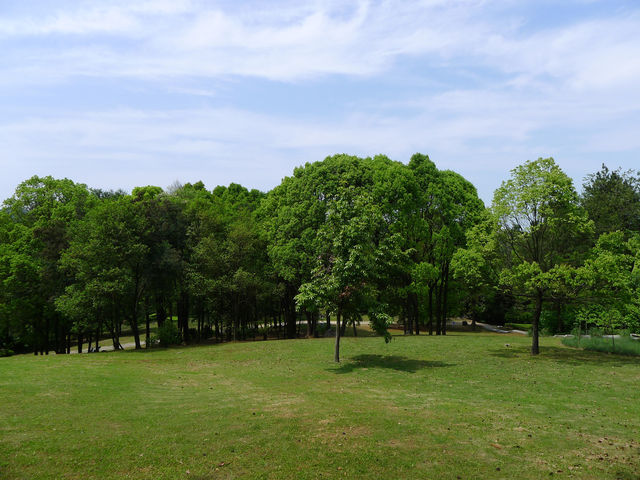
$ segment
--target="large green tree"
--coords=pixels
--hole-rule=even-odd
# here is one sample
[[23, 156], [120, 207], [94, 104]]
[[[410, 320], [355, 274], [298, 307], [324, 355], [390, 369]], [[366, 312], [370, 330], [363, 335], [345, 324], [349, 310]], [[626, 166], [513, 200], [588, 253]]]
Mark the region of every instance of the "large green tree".
[[575, 245], [584, 244], [583, 238], [591, 234], [593, 226], [580, 206], [572, 181], [551, 158], [541, 158], [535, 161], [528, 161], [512, 170], [511, 175], [495, 192], [492, 207], [496, 223], [496, 244], [501, 264], [501, 287], [519, 296], [529, 298], [533, 301], [534, 309], [532, 320], [532, 354], [539, 354], [539, 323], [544, 302], [548, 295], [548, 272], [561, 265], [578, 265], [580, 260]]
[[74, 222], [83, 217], [92, 204], [92, 197], [86, 186], [67, 179], [34, 176], [19, 185], [13, 196], [4, 202], [3, 240], [0, 249], [0, 279], [4, 293], [3, 309], [11, 327], [10, 336], [18, 335], [34, 352], [47, 353], [52, 349], [60, 353], [69, 351], [70, 337], [72, 322], [55, 308], [55, 299], [62, 293], [70, 279], [59, 267], [60, 257], [67, 248], [71, 239], [70, 230]]
[[632, 171], [610, 170], [603, 164], [601, 170], [587, 176], [583, 185], [583, 189], [580, 200], [582, 205], [588, 213], [590, 219], [594, 221], [596, 237], [608, 232], [618, 231], [640, 231], [640, 173], [636, 177]]
[[287, 177], [268, 194], [260, 209], [260, 217], [265, 236], [269, 258], [283, 290], [282, 306], [288, 338], [293, 338], [296, 334], [297, 307], [295, 299], [302, 284], [311, 280], [312, 271], [316, 265], [316, 259], [321, 246], [318, 232], [326, 220], [328, 205], [336, 199], [339, 192], [342, 188], [350, 186], [361, 189], [364, 184], [371, 186], [373, 171], [370, 164], [356, 157], [344, 155], [336, 155], [321, 162], [309, 163], [303, 167], [295, 168], [293, 177]]
[[[413, 264], [411, 271], [412, 287], [417, 308], [421, 318], [426, 317], [430, 335], [434, 330], [434, 320], [436, 335], [446, 334], [446, 324], [451, 273], [451, 261], [456, 250], [464, 246], [466, 241], [466, 231], [478, 223], [484, 210], [484, 205], [478, 197], [474, 186], [457, 173], [448, 170], [440, 171], [426, 155], [414, 154], [409, 164], [417, 188], [412, 208], [406, 220], [408, 227], [404, 235], [408, 240], [407, 247], [411, 248]], [[414, 331], [419, 332], [419, 323], [416, 318]]]
[[395, 261], [395, 257], [403, 254], [396, 248], [399, 244], [395, 236], [380, 239], [380, 230], [385, 228], [381, 210], [365, 192], [359, 192], [355, 187], [346, 187], [331, 200], [327, 211], [326, 220], [319, 230], [318, 234], [320, 247], [311, 280], [303, 284], [296, 298], [299, 304], [307, 308], [316, 309], [323, 308], [336, 312], [336, 338], [334, 356], [336, 362], [340, 362], [340, 340], [342, 327], [346, 321], [356, 322], [362, 313], [367, 313], [374, 329], [389, 339], [387, 328], [390, 319], [379, 299], [379, 279], [383, 271]]
[[[119, 347], [118, 334], [122, 319], [126, 319], [132, 330], [136, 349], [141, 348], [139, 325], [144, 310], [142, 303], [148, 283], [147, 271], [148, 267], [149, 247], [146, 242], [149, 232], [149, 223], [142, 204], [136, 197], [124, 196], [100, 203], [94, 207], [77, 227], [74, 238], [62, 256], [61, 263], [66, 272], [73, 276], [74, 280], [58, 303], [60, 309], [75, 308], [85, 304], [89, 309], [85, 314], [95, 316], [98, 326], [97, 337], [105, 321], [111, 331], [115, 348]], [[80, 300], [87, 297], [93, 300], [88, 304]]]
[[246, 339], [250, 333], [254, 335], [262, 323], [267, 324], [267, 316], [272, 313], [273, 300], [264, 293], [272, 290], [264, 241], [260, 233], [254, 214], [263, 196], [261, 192], [249, 190], [235, 183], [225, 187], [217, 187], [206, 201], [191, 202], [188, 207], [189, 228], [188, 238], [193, 250], [187, 267], [190, 292], [195, 301], [200, 324], [206, 315], [213, 315], [216, 337], [220, 338], [225, 335], [229, 339]]
[[636, 332], [640, 327], [640, 233], [633, 233], [629, 239], [625, 239], [625, 232], [618, 231], [602, 234], [599, 238], [589, 257], [580, 271], [579, 280], [583, 286], [582, 295], [585, 299], [579, 310], [577, 319], [580, 323], [593, 324], [611, 331], [615, 329], [628, 329]]

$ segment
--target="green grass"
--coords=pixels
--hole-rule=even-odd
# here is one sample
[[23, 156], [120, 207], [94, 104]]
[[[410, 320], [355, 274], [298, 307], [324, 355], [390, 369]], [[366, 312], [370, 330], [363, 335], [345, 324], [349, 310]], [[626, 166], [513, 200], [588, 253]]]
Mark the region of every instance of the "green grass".
[[251, 342], [136, 352], [132, 351], [84, 355], [0, 358], [0, 479], [303, 479], [338, 478], [368, 479], [571, 478], [587, 479], [604, 478], [637, 479], [640, 475], [640, 359], [566, 348], [555, 338], [542, 338], [542, 354], [534, 359], [528, 353], [530, 339], [520, 336], [458, 333], [442, 337], [397, 337], [388, 345], [378, 338], [344, 338], [342, 365], [332, 364], [333, 339]]
[[640, 341], [631, 339], [630, 337], [617, 338], [613, 340], [611, 338], [593, 337], [587, 338], [581, 337], [578, 341], [578, 337], [568, 337], [562, 339], [562, 343], [567, 346], [584, 348], [585, 350], [629, 355], [640, 356]]

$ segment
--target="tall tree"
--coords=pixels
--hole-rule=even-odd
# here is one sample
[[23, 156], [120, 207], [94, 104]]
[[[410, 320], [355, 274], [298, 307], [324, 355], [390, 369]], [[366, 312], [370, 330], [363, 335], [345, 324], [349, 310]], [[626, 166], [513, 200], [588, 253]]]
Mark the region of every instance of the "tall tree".
[[578, 319], [611, 330], [615, 328], [623, 328], [633, 330], [640, 328], [640, 233], [635, 233], [626, 241], [624, 232], [619, 231], [602, 234], [599, 238], [588, 259], [580, 270], [581, 276], [580, 280], [585, 284], [585, 292], [588, 300], [580, 307]]
[[465, 298], [463, 307], [463, 311], [470, 314], [474, 328], [477, 320], [480, 316], [486, 313], [489, 308], [489, 303], [496, 293], [499, 281], [497, 269], [495, 237], [493, 236], [494, 224], [490, 215], [485, 210], [484, 220], [466, 232], [467, 244], [465, 248], [459, 248], [455, 253], [452, 259], [452, 267], [453, 275], [462, 291]]
[[[132, 330], [136, 349], [141, 348], [139, 324], [143, 311], [142, 302], [148, 282], [147, 272], [149, 249], [147, 243], [149, 224], [142, 205], [135, 197], [125, 196], [101, 203], [91, 210], [80, 225], [67, 251], [63, 254], [61, 262], [66, 271], [73, 275], [75, 281], [66, 291], [66, 296], [90, 294], [95, 300], [91, 305], [91, 311], [86, 313], [97, 315], [98, 324], [108, 316], [112, 323], [112, 329], [117, 331], [122, 318], [127, 320]], [[66, 305], [82, 305], [77, 301], [63, 301], [59, 304], [62, 309]], [[118, 348], [116, 335], [114, 335], [114, 347]]]
[[559, 264], [576, 264], [578, 261], [574, 247], [586, 236], [591, 234], [593, 226], [583, 209], [579, 206], [578, 197], [571, 180], [556, 164], [552, 158], [533, 160], [511, 170], [511, 177], [495, 191], [492, 210], [496, 220], [496, 238], [498, 251], [502, 260], [501, 283], [504, 288], [518, 295], [531, 298], [534, 303], [532, 326], [532, 354], [539, 354], [539, 323], [543, 306], [548, 290], [545, 286], [545, 274]]
[[67, 179], [34, 176], [19, 185], [11, 198], [5, 201], [3, 209], [9, 221], [5, 226], [5, 242], [0, 253], [3, 286], [8, 297], [11, 314], [21, 318], [23, 337], [28, 336], [30, 345], [34, 352], [47, 353], [52, 349], [60, 353], [68, 352], [71, 329], [71, 322], [56, 310], [55, 298], [62, 293], [69, 280], [57, 265], [61, 256], [68, 247], [70, 239], [70, 228], [73, 223], [84, 216], [91, 203], [92, 198], [86, 186]]
[[434, 319], [436, 335], [446, 334], [446, 322], [448, 307], [448, 295], [451, 272], [451, 261], [457, 248], [465, 245], [465, 232], [479, 221], [484, 208], [482, 201], [478, 198], [475, 187], [461, 176], [451, 171], [440, 171], [426, 155], [414, 154], [408, 166], [413, 173], [418, 188], [413, 209], [408, 220], [409, 227], [405, 235], [409, 240], [408, 246], [413, 249], [412, 288], [416, 296], [416, 301], [420, 299], [421, 318], [428, 317], [429, 334], [434, 332]]
[[365, 183], [370, 185], [372, 172], [359, 158], [345, 155], [337, 155], [320, 162], [306, 165], [295, 169], [293, 177], [286, 177], [281, 184], [269, 192], [261, 207], [259, 216], [264, 230], [268, 253], [275, 272], [283, 286], [282, 308], [288, 337], [293, 339], [296, 335], [297, 310], [295, 298], [302, 284], [310, 280], [319, 246], [318, 231], [325, 221], [328, 205], [343, 185], [361, 186]]
[[593, 174], [588, 175], [585, 180], [580, 200], [582, 205], [588, 213], [590, 219], [595, 223], [595, 232], [597, 237], [604, 233], [616, 231], [640, 231], [640, 176], [634, 176], [632, 171], [610, 170], [603, 164], [601, 170]]
[[330, 201], [325, 221], [318, 233], [321, 247], [311, 280], [301, 286], [300, 293], [296, 298], [299, 304], [307, 308], [325, 308], [336, 312], [336, 338], [334, 356], [336, 362], [340, 362], [340, 341], [342, 324], [347, 321], [355, 321], [363, 312], [368, 314], [373, 327], [388, 339], [387, 326], [390, 318], [378, 301], [377, 280], [392, 256], [388, 254], [396, 252], [396, 238], [388, 238], [378, 241], [377, 234], [384, 222], [379, 206], [374, 203], [369, 195], [350, 186], [341, 191]]

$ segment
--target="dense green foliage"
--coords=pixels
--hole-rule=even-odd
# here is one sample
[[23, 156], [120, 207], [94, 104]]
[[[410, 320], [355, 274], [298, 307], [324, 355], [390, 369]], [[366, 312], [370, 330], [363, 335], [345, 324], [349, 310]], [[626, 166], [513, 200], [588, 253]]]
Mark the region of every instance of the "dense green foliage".
[[342, 363], [332, 365], [328, 356], [333, 340], [228, 343], [202, 347], [100, 354], [88, 358], [77, 355], [60, 355], [37, 359], [25, 355], [0, 359], [0, 476], [5, 480], [112, 479], [317, 479], [321, 478], [380, 479], [540, 479], [544, 478], [635, 479], [640, 475], [640, 391], [637, 387], [639, 358], [580, 351], [561, 346], [559, 339], [543, 338], [541, 353], [535, 360], [528, 355], [527, 337], [456, 333], [441, 337], [399, 336], [386, 345], [377, 338], [345, 337]]
[[[616, 230], [596, 237], [593, 218], [598, 218], [600, 210], [595, 210], [594, 196], [602, 192], [603, 179], [608, 171], [587, 177], [582, 198], [578, 196], [569, 178], [551, 158], [527, 162], [513, 170], [511, 176], [495, 193], [493, 203], [483, 222], [468, 231], [467, 247], [455, 253], [456, 277], [469, 292], [471, 298], [483, 297], [490, 307], [492, 297], [508, 297], [511, 303], [506, 319], [511, 323], [531, 323], [532, 353], [537, 355], [540, 326], [551, 333], [570, 330], [576, 325], [586, 328], [592, 324], [612, 330], [618, 328], [637, 330], [640, 326], [638, 295], [640, 284], [640, 231], [629, 229], [633, 215], [617, 215], [617, 223], [609, 223], [606, 229], [600, 224], [598, 230]], [[640, 198], [629, 196], [630, 205], [618, 204], [615, 208], [635, 211]], [[627, 173], [625, 185], [636, 186]]]
[[604, 164], [601, 170], [593, 174], [588, 175], [584, 184], [581, 202], [595, 225], [597, 235], [618, 230], [623, 231], [640, 231], [640, 177], [634, 177], [632, 171], [624, 172], [619, 170], [610, 171]]
[[407, 165], [381, 155], [371, 158], [338, 155], [299, 167], [268, 194], [233, 184], [208, 191], [202, 183], [175, 185], [166, 191], [154, 185], [135, 188], [131, 193], [94, 190], [66, 179], [34, 177], [22, 183], [0, 209], [0, 352], [64, 353], [96, 344], [105, 334], [118, 349], [123, 328], [130, 330], [136, 349], [150, 343], [151, 324], [156, 322], [160, 332], [178, 332], [182, 342], [324, 335], [330, 331], [336, 335], [335, 361], [339, 360], [340, 336], [363, 321], [388, 340], [388, 325], [400, 322], [407, 334], [447, 334], [447, 319], [456, 314], [494, 323], [532, 323], [533, 353], [537, 353], [538, 331], [570, 331], [574, 326], [637, 330], [640, 326], [640, 180], [630, 172], [603, 170], [587, 177], [580, 197], [569, 178], [552, 159], [533, 160], [518, 167], [496, 192], [492, 207], [486, 210], [473, 185], [455, 172], [439, 170], [426, 155], [415, 154]]
[[568, 346], [581, 348], [586, 350], [613, 353], [623, 355], [627, 355], [640, 356], [640, 341], [628, 337], [612, 336], [605, 337], [601, 335], [597, 336], [590, 335], [589, 337], [575, 335], [575, 336], [563, 338], [562, 343]]

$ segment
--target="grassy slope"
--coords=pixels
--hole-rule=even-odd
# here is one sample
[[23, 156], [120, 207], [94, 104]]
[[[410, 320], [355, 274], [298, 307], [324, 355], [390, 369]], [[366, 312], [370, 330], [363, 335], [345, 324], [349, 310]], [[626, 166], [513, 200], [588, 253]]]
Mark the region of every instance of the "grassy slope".
[[455, 334], [445, 337], [397, 337], [387, 346], [378, 338], [344, 338], [342, 366], [332, 364], [332, 339], [240, 343], [156, 351], [44, 357], [23, 356], [0, 359], [0, 479], [217, 478], [390, 478], [548, 478], [638, 478], [640, 474], [640, 388], [640, 359], [573, 350], [561, 345], [556, 339], [542, 338], [542, 354], [536, 359], [528, 355], [529, 338], [481, 334]]

